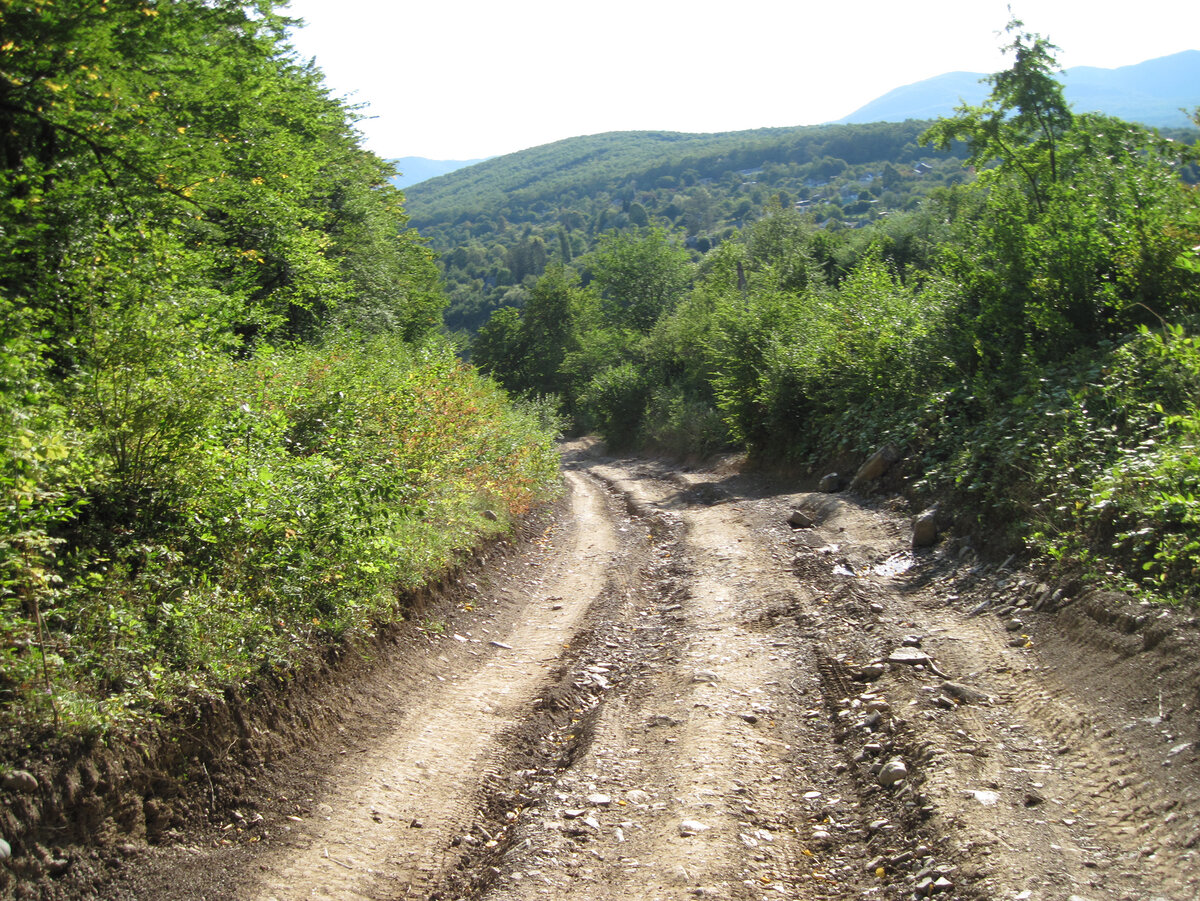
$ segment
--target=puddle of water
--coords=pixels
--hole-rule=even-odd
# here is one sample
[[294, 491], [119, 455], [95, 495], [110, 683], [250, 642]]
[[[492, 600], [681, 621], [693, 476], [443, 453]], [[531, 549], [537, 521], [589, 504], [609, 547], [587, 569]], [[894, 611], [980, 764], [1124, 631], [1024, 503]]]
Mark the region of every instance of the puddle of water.
[[898, 553], [886, 559], [872, 568], [872, 573], [879, 576], [888, 577], [898, 576], [908, 571], [915, 563], [914, 557], [908, 553]]

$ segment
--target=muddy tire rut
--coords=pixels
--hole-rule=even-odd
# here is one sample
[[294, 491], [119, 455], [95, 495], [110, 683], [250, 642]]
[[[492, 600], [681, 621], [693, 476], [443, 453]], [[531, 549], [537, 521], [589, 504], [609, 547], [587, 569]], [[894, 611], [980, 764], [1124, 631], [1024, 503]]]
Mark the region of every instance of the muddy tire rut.
[[[604, 457], [586, 441], [565, 448], [569, 512], [528, 551], [474, 577], [461, 617], [429, 631], [427, 648], [372, 672], [376, 681], [404, 671], [360, 725], [320, 739], [322, 753], [276, 763], [287, 779], [263, 774], [262, 791], [280, 794], [212, 829], [146, 851], [105, 889], [105, 897], [161, 899], [518, 899], [586, 897], [604, 899], [945, 898], [1047, 901], [1190, 900], [1200, 892], [1200, 757], [1197, 753], [1198, 646], [1188, 622], [1136, 653], [1091, 617], [1085, 630], [1071, 625], [1081, 608], [1037, 612], [1016, 599], [1038, 593], [1035, 580], [977, 560], [950, 542], [914, 557], [906, 517], [852, 498], [800, 492], [726, 470], [690, 472], [658, 462]], [[807, 511], [813, 526], [797, 530], [786, 523], [795, 508]]]

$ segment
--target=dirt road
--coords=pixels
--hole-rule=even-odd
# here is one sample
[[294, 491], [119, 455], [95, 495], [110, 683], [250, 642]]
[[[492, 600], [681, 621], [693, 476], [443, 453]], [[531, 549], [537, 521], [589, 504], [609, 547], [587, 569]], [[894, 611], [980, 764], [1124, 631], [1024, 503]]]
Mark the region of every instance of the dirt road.
[[[1058, 596], [1028, 576], [983, 564], [955, 540], [913, 556], [907, 517], [850, 497], [798, 492], [726, 471], [689, 472], [651, 461], [604, 458], [582, 442], [566, 449], [569, 512], [519, 555], [498, 556], [465, 580], [456, 610], [431, 613], [418, 644], [373, 668], [366, 684], [343, 696], [339, 728], [263, 773], [245, 802], [218, 830], [146, 852], [106, 891], [109, 898], [441, 899], [912, 898], [1185, 901], [1200, 896], [1200, 759], [1196, 716], [1200, 631], [1194, 618], [1114, 615], [1087, 597]], [[787, 523], [798, 508], [813, 522], [801, 529]]]

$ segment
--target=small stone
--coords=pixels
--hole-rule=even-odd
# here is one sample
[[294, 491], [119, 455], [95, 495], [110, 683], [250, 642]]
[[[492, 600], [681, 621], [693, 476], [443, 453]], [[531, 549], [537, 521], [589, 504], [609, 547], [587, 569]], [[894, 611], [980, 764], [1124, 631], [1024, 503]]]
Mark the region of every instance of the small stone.
[[596, 793], [588, 796], [587, 799], [589, 803], [598, 806], [607, 807], [612, 803], [612, 799], [608, 794]]
[[741, 719], [750, 724], [755, 724], [758, 722], [758, 718], [756, 715], [749, 713], [743, 713], [739, 715]]
[[822, 847], [830, 844], [834, 841], [832, 834], [825, 830], [820, 830], [813, 831], [811, 838], [811, 843]]
[[651, 727], [671, 727], [680, 725], [680, 721], [670, 716], [660, 714], [650, 717], [648, 724]]
[[38, 781], [32, 774], [24, 770], [14, 770], [4, 775], [0, 784], [6, 790], [28, 794], [34, 794], [38, 789]]
[[613, 833], [615, 841], [620, 842], [625, 842], [625, 836], [622, 827], [618, 826], [614, 828]]
[[931, 658], [924, 652], [917, 648], [901, 646], [892, 651], [889, 655], [886, 662], [894, 664], [919, 665], [927, 665], [931, 662]]
[[840, 475], [836, 472], [827, 474], [821, 478], [818, 484], [818, 491], [825, 493], [834, 493], [840, 491], [842, 487], [842, 481]]
[[484, 510], [482, 514], [485, 519], [493, 522], [498, 521], [499, 517], [493, 510], [488, 509]]
[[1013, 632], [1019, 631], [1025, 627], [1023, 623], [1020, 619], [1014, 618], [1008, 621], [1005, 625], [1006, 631]]
[[963, 703], [982, 703], [990, 701], [989, 696], [984, 693], [964, 685], [947, 681], [943, 681], [940, 686], [940, 690], [945, 694]]
[[708, 830], [710, 827], [696, 820], [687, 819], [680, 822], [678, 828], [680, 835], [685, 836], [694, 836]]
[[805, 512], [797, 509], [792, 512], [788, 519], [788, 524], [796, 528], [811, 528], [814, 524], [814, 520]]
[[423, 828], [424, 825], [422, 821], [419, 819], [414, 818], [409, 824], [409, 828], [418, 829]]
[[933, 883], [931, 887], [931, 894], [937, 894], [953, 891], [955, 885], [951, 881], [944, 876], [939, 876]]
[[70, 868], [70, 860], [66, 858], [53, 858], [46, 864], [47, 872], [51, 877], [57, 877], [63, 875]]
[[513, 649], [513, 646], [503, 642], [496, 640], [492, 640], [488, 642], [490, 646], [501, 649]]
[[583, 809], [579, 809], [571, 808], [562, 810], [562, 814], [565, 819], [576, 819], [582, 817], [587, 811]]
[[907, 779], [909, 774], [907, 768], [902, 759], [897, 757], [890, 760], [883, 766], [877, 777], [880, 784], [886, 787], [899, 783]]
[[873, 681], [881, 677], [886, 671], [886, 666], [882, 663], [872, 663], [860, 666], [854, 676], [855, 679], [861, 681]]
[[693, 677], [693, 682], [702, 683], [715, 683], [720, 681], [720, 676], [716, 673], [710, 670], [698, 670]]
[[600, 831], [600, 822], [593, 816], [588, 816], [580, 817], [579, 822], [596, 831]]
[[933, 702], [935, 705], [944, 709], [953, 709], [955, 706], [955, 702], [950, 698], [940, 694], [934, 698]]
[[6, 861], [12, 858], [12, 854], [11, 847], [6, 840], [0, 839], [0, 861]]

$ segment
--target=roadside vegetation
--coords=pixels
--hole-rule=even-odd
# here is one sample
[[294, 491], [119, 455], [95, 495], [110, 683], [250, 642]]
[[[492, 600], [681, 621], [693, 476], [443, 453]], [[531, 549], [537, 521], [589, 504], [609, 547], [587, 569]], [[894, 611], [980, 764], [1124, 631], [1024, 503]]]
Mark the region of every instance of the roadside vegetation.
[[777, 196], [750, 222], [703, 250], [672, 220], [660, 218], [597, 235], [595, 248], [572, 259], [551, 260], [519, 305], [497, 309], [473, 341], [473, 360], [515, 392], [556, 395], [579, 429], [598, 429], [614, 444], [692, 453], [742, 448], [760, 463], [818, 465], [862, 456], [886, 442], [903, 449], [917, 507], [939, 502], [961, 529], [988, 537], [1004, 553], [1025, 547], [1063, 568], [1164, 600], [1200, 601], [1200, 347], [1200, 204], [1196, 147], [1134, 124], [1068, 109], [1056, 76], [1055, 48], [1014, 20], [1008, 29], [1011, 68], [990, 77], [990, 99], [922, 130], [924, 152], [953, 154], [961, 178], [947, 180], [914, 203], [850, 230]]
[[169, 3], [6, 2], [0, 12], [0, 673], [0, 732], [6, 742], [34, 742], [49, 729], [75, 735], [127, 728], [259, 678], [283, 676], [318, 653], [404, 617], [403, 593], [440, 576], [481, 539], [501, 532], [558, 484], [553, 424], [531, 406], [515, 407], [496, 385], [460, 362], [439, 329], [444, 298], [432, 255], [408, 226], [401, 195], [386, 184], [391, 168], [360, 148], [352, 110], [327, 95], [318, 72], [294, 58], [274, 0], [179, 0]]

